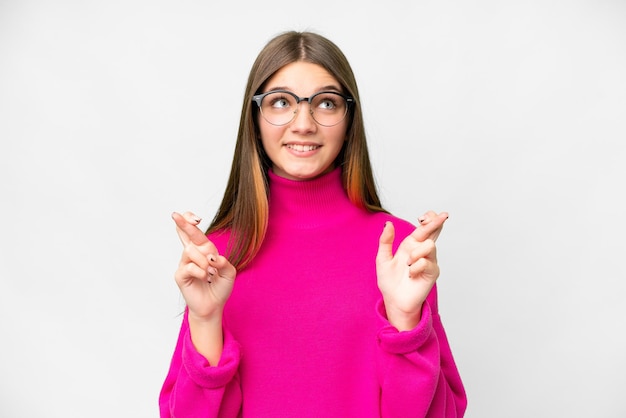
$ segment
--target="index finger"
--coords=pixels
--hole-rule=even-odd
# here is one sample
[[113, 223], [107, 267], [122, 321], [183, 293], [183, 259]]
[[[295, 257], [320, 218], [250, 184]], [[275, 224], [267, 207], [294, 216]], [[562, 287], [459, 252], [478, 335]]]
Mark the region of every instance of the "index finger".
[[410, 234], [413, 238], [420, 242], [430, 239], [436, 241], [443, 227], [444, 222], [448, 219], [449, 216], [447, 212], [443, 212], [439, 214], [431, 211], [424, 216], [420, 218], [420, 225]]
[[172, 218], [176, 225], [176, 229], [179, 237], [181, 241], [185, 246], [191, 243], [196, 245], [200, 245], [205, 244], [209, 240], [206, 236], [196, 225], [189, 222], [180, 214], [176, 212], [172, 212]]

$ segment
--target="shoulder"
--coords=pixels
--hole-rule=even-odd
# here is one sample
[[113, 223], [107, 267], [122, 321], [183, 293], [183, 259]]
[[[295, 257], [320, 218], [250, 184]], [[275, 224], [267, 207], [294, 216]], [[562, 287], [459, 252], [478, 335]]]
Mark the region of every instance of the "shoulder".
[[370, 228], [368, 228], [371, 232], [372, 238], [374, 235], [378, 239], [383, 230], [385, 223], [390, 222], [393, 224], [395, 232], [394, 245], [394, 250], [398, 247], [399, 243], [403, 240], [415, 230], [416, 226], [406, 220], [385, 212], [377, 212], [369, 215], [369, 220]]
[[374, 215], [376, 217], [376, 221], [381, 223], [383, 226], [385, 222], [392, 222], [394, 226], [396, 232], [396, 236], [404, 238], [413, 232], [416, 226], [410, 222], [404, 219], [398, 217], [392, 214], [383, 212], [379, 212]]
[[207, 233], [207, 238], [215, 245], [218, 250], [220, 254], [226, 253], [227, 248], [231, 233], [230, 234], [230, 230], [220, 230]]

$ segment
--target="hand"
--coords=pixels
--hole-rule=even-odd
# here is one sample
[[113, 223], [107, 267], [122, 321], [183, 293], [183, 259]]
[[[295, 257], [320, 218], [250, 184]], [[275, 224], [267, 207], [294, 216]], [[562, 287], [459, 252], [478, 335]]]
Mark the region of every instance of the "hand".
[[423, 303], [434, 285], [439, 275], [439, 267], [437, 263], [435, 242], [441, 231], [448, 214], [444, 212], [437, 214], [430, 210], [423, 216], [419, 218], [420, 225], [408, 236], [402, 241], [394, 255], [392, 249], [395, 233], [394, 225], [390, 222], [387, 223], [380, 237], [378, 253], [376, 259], [376, 265], [378, 285], [383, 297], [388, 318], [391, 324], [401, 331], [414, 328], [421, 318], [421, 311]]
[[193, 214], [187, 211], [184, 215], [175, 212], [171, 215], [176, 225], [176, 230], [184, 248], [178, 268], [175, 274], [175, 280], [180, 289], [189, 310], [190, 319], [198, 321], [209, 321], [217, 316], [221, 317], [224, 306], [232, 291], [236, 274], [236, 270], [225, 257], [219, 255], [216, 247], [197, 226], [201, 220]]

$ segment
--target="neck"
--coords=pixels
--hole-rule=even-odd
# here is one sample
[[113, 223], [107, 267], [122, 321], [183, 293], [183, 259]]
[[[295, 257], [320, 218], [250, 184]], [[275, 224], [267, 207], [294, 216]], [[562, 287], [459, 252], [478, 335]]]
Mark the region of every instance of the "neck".
[[330, 172], [311, 180], [298, 181], [286, 179], [278, 176], [270, 170], [269, 175], [269, 186], [270, 224], [287, 224], [301, 228], [315, 227], [327, 223], [348, 212], [358, 210], [349, 200], [347, 194], [342, 185], [342, 173], [341, 168], [337, 168]]

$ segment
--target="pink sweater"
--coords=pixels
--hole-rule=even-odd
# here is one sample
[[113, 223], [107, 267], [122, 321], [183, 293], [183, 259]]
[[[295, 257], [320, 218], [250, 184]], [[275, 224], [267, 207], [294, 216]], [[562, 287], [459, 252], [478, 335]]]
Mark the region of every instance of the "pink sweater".
[[[386, 320], [382, 299], [376, 283], [375, 260], [379, 238], [386, 220], [392, 220], [396, 229], [396, 245], [415, 228], [411, 224], [384, 213], [370, 213], [351, 205], [341, 184], [341, 170], [337, 169], [323, 177], [307, 182], [290, 181], [270, 174], [270, 215], [267, 235], [260, 252], [249, 266], [238, 273], [233, 292], [224, 310], [224, 350], [219, 364], [214, 368], [193, 348], [185, 315], [169, 371], [160, 394], [161, 416], [182, 418], [201, 417], [292, 417], [296, 418], [319, 417], [463, 417], [466, 405], [465, 392], [454, 362], [438, 312], [435, 287], [423, 307], [422, 320], [413, 331], [399, 332]], [[210, 236], [221, 252], [225, 250], [227, 235]]]

